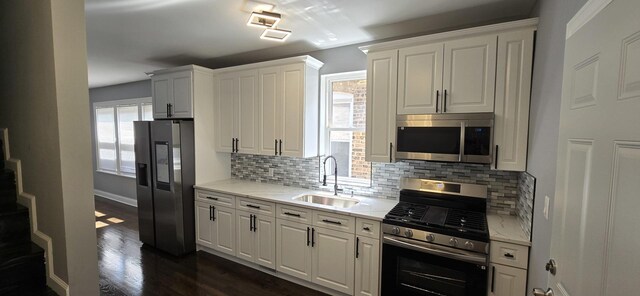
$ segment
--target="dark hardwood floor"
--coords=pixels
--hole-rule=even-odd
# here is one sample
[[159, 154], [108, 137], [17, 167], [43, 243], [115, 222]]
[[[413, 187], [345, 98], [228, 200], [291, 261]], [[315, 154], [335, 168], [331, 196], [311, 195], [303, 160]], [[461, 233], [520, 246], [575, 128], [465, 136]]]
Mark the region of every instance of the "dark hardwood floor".
[[202, 251], [178, 258], [142, 245], [138, 237], [137, 209], [132, 207], [101, 198], [96, 196], [96, 225], [97, 229], [100, 285], [101, 295], [252, 295], [268, 296], [297, 295], [326, 295], [317, 291], [312, 290], [208, 253]]

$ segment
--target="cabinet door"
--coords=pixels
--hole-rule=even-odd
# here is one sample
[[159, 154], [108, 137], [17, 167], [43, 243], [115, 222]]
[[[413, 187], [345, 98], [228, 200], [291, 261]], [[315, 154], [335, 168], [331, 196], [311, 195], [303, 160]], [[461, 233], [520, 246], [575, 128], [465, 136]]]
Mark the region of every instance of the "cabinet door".
[[443, 61], [444, 43], [437, 43], [399, 49], [398, 92], [397, 114], [421, 114], [434, 113], [441, 111], [437, 105], [442, 102], [442, 89]]
[[281, 83], [280, 85], [279, 67], [261, 68], [258, 73], [259, 81], [259, 88], [260, 122], [261, 132], [259, 138], [259, 153], [263, 155], [275, 155], [277, 150], [277, 139], [280, 139], [281, 124], [282, 120], [279, 116], [277, 106], [281, 91], [280, 92]]
[[211, 214], [212, 209], [210, 204], [201, 202], [196, 202], [196, 213], [195, 211], [196, 219], [196, 239], [198, 244], [206, 247], [213, 248], [213, 239], [212, 235], [213, 225]]
[[279, 117], [282, 121], [281, 137], [282, 143], [281, 153], [283, 156], [302, 157], [304, 144], [303, 134], [304, 126], [304, 93], [305, 89], [304, 64], [295, 64], [282, 67], [282, 91], [281, 100], [279, 104]]
[[173, 73], [171, 77], [172, 89], [172, 95], [170, 99], [171, 108], [171, 118], [193, 118], [193, 71], [186, 71], [182, 72]]
[[352, 234], [316, 227], [314, 236], [315, 246], [313, 247], [312, 266], [312, 282], [346, 294], [352, 295], [354, 291], [354, 267], [355, 239], [353, 234]]
[[526, 286], [527, 274], [526, 270], [522, 269], [505, 266], [498, 264], [492, 264], [490, 272], [489, 287], [488, 286], [490, 296], [522, 296], [526, 295]]
[[235, 209], [232, 209], [224, 207], [215, 207], [214, 214], [213, 229], [212, 233], [213, 239], [213, 248], [219, 251], [235, 256], [236, 250], [235, 246], [236, 234], [236, 220], [235, 216], [236, 214]]
[[234, 146], [233, 141], [235, 137], [234, 127], [235, 113], [236, 115], [235, 108], [238, 80], [235, 75], [228, 74], [224, 75], [221, 75], [218, 79], [216, 95], [216, 118], [215, 122], [216, 128], [216, 152], [233, 152], [232, 150]]
[[496, 57], [497, 35], [490, 35], [456, 40], [445, 43], [443, 89], [447, 93], [443, 97], [443, 111], [449, 113], [490, 112], [494, 112]]
[[309, 243], [310, 237], [310, 232], [311, 226], [290, 221], [276, 219], [276, 270], [285, 274], [306, 280], [311, 282], [312, 276], [311, 268], [312, 264], [312, 249]]
[[243, 211], [237, 211], [236, 217], [237, 219], [237, 242], [236, 246], [237, 250], [236, 255], [239, 258], [249, 261], [253, 262], [255, 257], [255, 253], [254, 234], [252, 226], [253, 222], [252, 219], [253, 215], [247, 212]]
[[498, 34], [498, 52], [496, 82], [494, 137], [496, 161], [492, 167], [499, 170], [526, 171], [528, 131], [531, 77], [533, 54], [533, 30], [527, 30]]
[[367, 68], [367, 77], [366, 144], [366, 148], [365, 155], [366, 161], [375, 162], [393, 162], [393, 154], [396, 139], [396, 126], [397, 74], [398, 50], [385, 51], [370, 53], [367, 56], [368, 63]]
[[256, 263], [271, 269], [276, 269], [276, 245], [275, 241], [276, 237], [276, 231], [275, 218], [259, 215], [255, 219], [254, 244], [255, 255], [254, 257]]
[[358, 236], [357, 238], [355, 266], [355, 295], [366, 296], [377, 296], [379, 293], [379, 271], [380, 249], [380, 241], [366, 237]]
[[237, 118], [237, 130], [238, 146], [237, 148], [239, 153], [253, 154], [257, 154], [259, 150], [259, 129], [258, 82], [258, 77], [256, 69], [239, 73], [238, 84], [239, 82], [237, 101], [238, 109]]
[[167, 118], [168, 105], [170, 102], [171, 89], [170, 88], [170, 74], [164, 74], [162, 75], [157, 75], [153, 76], [152, 81], [153, 114], [154, 119], [160, 119]]

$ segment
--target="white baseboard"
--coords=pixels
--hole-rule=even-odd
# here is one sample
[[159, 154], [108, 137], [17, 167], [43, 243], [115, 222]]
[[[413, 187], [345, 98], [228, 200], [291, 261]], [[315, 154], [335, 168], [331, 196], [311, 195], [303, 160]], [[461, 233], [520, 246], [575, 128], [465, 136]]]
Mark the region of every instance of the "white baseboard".
[[31, 240], [36, 244], [45, 250], [46, 265], [47, 281], [47, 285], [59, 295], [69, 296], [69, 285], [63, 280], [55, 274], [54, 267], [52, 238], [38, 229], [36, 198], [34, 195], [24, 192], [23, 188], [21, 162], [19, 159], [10, 158], [9, 149], [9, 141], [7, 128], [1, 130], [5, 151], [5, 154], [0, 157], [4, 157], [7, 167], [15, 172], [16, 181], [17, 201], [20, 204], [28, 208], [30, 213], [31, 235]]
[[94, 195], [102, 197], [111, 200], [127, 205], [134, 207], [137, 207], [137, 201], [138, 200], [127, 197], [100, 190], [96, 189], [94, 189]]

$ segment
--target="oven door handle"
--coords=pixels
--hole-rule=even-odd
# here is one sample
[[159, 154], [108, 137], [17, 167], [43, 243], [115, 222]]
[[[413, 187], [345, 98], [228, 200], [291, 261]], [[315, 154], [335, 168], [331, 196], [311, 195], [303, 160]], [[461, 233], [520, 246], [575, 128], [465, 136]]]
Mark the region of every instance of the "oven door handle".
[[392, 237], [384, 234], [383, 239], [383, 243], [412, 250], [419, 252], [440, 256], [447, 258], [466, 262], [486, 266], [487, 264], [487, 257], [483, 255], [477, 255], [470, 252], [459, 250], [455, 252], [443, 249], [447, 247], [442, 247], [435, 245], [412, 240], [408, 241], [407, 239]]

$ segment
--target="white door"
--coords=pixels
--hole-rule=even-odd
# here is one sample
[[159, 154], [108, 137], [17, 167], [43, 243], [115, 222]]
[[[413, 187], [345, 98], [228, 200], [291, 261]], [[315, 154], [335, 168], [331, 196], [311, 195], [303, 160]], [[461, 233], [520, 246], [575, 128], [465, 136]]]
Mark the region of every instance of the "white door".
[[380, 242], [379, 240], [368, 238], [369, 237], [358, 236], [357, 238], [355, 266], [355, 295], [362, 296], [378, 296], [379, 278]]
[[234, 74], [228, 74], [222, 75], [218, 78], [216, 101], [216, 117], [215, 122], [217, 134], [216, 145], [217, 152], [233, 152], [235, 133], [235, 110], [238, 80]]
[[489, 291], [489, 296], [526, 296], [527, 270], [496, 264], [492, 264], [490, 267], [489, 280], [490, 286], [488, 287]]
[[235, 209], [223, 207], [218, 207], [216, 206], [214, 210], [212, 236], [213, 248], [219, 251], [235, 256], [236, 252], [235, 244], [236, 246], [236, 219], [235, 217], [236, 213]]
[[259, 88], [260, 124], [261, 132], [259, 138], [259, 153], [263, 155], [275, 155], [277, 150], [277, 139], [280, 139], [281, 120], [277, 106], [279, 97], [281, 92], [280, 76], [279, 71], [280, 67], [261, 68], [258, 73], [259, 81]]
[[498, 39], [498, 50], [494, 126], [494, 149], [495, 163], [491, 167], [499, 170], [526, 171], [529, 113], [534, 33], [532, 29], [527, 30], [517, 31], [499, 34]]
[[422, 114], [435, 113], [441, 111], [441, 108], [436, 105], [441, 103], [443, 68], [443, 63], [444, 43], [436, 43], [400, 49], [399, 54], [397, 114]]
[[311, 267], [312, 263], [312, 249], [310, 245], [310, 234], [311, 228], [309, 225], [278, 219], [276, 219], [276, 248], [277, 252], [276, 257], [276, 271], [309, 281], [312, 279]]
[[554, 291], [556, 296], [637, 295], [640, 290], [640, 214], [640, 197], [640, 114], [640, 2], [636, 0], [614, 0], [609, 3], [601, 1], [589, 1], [586, 5], [598, 4], [594, 8], [602, 7], [601, 11], [588, 7], [580, 10], [589, 14], [576, 15], [573, 20], [582, 20], [594, 16], [566, 40], [559, 138], [551, 256], [557, 263], [557, 273], [549, 276], [549, 285]]
[[201, 202], [196, 202], [196, 210], [195, 214], [196, 224], [196, 239], [198, 244], [208, 247], [213, 247], [213, 242], [212, 231], [213, 227], [212, 216], [212, 206], [209, 204]]
[[170, 109], [172, 118], [193, 118], [193, 72], [189, 71], [173, 73], [171, 77], [172, 89], [172, 99], [170, 99]]
[[255, 225], [254, 238], [255, 262], [260, 265], [273, 269], [276, 269], [276, 231], [275, 218], [261, 215], [257, 215], [254, 221]]
[[237, 123], [237, 148], [239, 153], [252, 154], [257, 154], [259, 150], [259, 128], [258, 83], [258, 75], [256, 70], [250, 70], [239, 73], [238, 77], [238, 91], [237, 104], [239, 109], [237, 114], [238, 118]]
[[385, 51], [370, 53], [367, 56], [367, 76], [366, 127], [366, 144], [365, 155], [366, 161], [375, 162], [393, 162], [393, 154], [396, 137], [396, 124], [397, 80], [398, 50]]
[[494, 112], [496, 57], [497, 35], [488, 35], [445, 42], [444, 57], [443, 98], [443, 112], [452, 113], [487, 112]]
[[154, 119], [158, 119], [167, 118], [168, 106], [170, 98], [170, 74], [163, 74], [161, 75], [155, 75], [152, 79], [152, 91], [153, 107]]
[[243, 211], [237, 211], [236, 214], [237, 221], [236, 226], [237, 232], [236, 257], [252, 262], [254, 261], [255, 253], [254, 247], [255, 247], [254, 239], [253, 224], [253, 214]]
[[282, 126], [281, 137], [278, 141], [282, 140], [282, 146], [278, 143], [279, 154], [285, 156], [302, 157], [304, 144], [303, 140], [304, 120], [304, 89], [305, 83], [304, 72], [305, 68], [304, 64], [295, 64], [291, 65], [282, 66], [282, 91], [281, 100], [279, 106], [279, 116], [282, 121]]
[[347, 294], [352, 295], [354, 291], [354, 271], [355, 241], [354, 234], [341, 232], [317, 227], [315, 227], [315, 234], [313, 238], [314, 242], [312, 260], [312, 282]]

